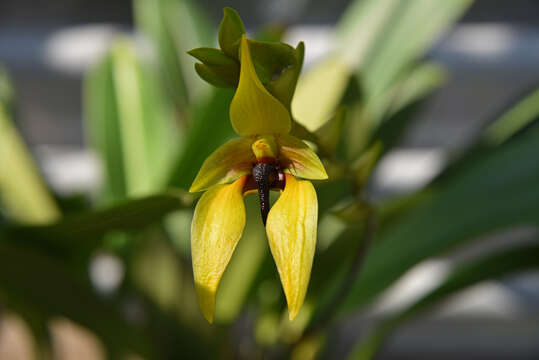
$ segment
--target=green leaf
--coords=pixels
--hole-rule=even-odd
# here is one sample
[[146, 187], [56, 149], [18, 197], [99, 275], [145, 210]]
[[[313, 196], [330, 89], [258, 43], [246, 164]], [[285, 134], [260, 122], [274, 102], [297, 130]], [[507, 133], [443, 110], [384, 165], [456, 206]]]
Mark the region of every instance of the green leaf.
[[[365, 88], [368, 94], [377, 94], [389, 87], [401, 73], [423, 55], [449, 26], [457, 20], [472, 3], [472, 0], [457, 0], [440, 3], [427, 0], [420, 0], [409, 2], [396, 1], [392, 0], [376, 1], [371, 0], [371, 2], [378, 3], [380, 7], [388, 6], [385, 12], [385, 26], [379, 27], [380, 31], [376, 36], [375, 40], [371, 42], [371, 48], [365, 52], [366, 57], [360, 66]], [[375, 7], [374, 11], [381, 11]]]
[[338, 53], [343, 57], [350, 66], [355, 68], [363, 64], [368, 55], [376, 45], [381, 35], [386, 29], [392, 25], [389, 21], [391, 16], [401, 1], [399, 0], [381, 0], [377, 1], [369, 0], [361, 1], [358, 0], [351, 2], [339, 20], [336, 28], [337, 36]]
[[223, 10], [224, 16], [220, 24], [219, 29], [218, 38], [220, 47], [226, 55], [239, 61], [239, 56], [238, 51], [242, 35], [245, 34], [245, 30], [244, 25], [238, 13], [233, 9], [229, 7], [225, 7]]
[[387, 337], [391, 335], [399, 326], [414, 317], [430, 309], [434, 306], [466, 288], [481, 282], [539, 268], [539, 246], [533, 245], [503, 251], [488, 255], [461, 265], [449, 275], [449, 277], [433, 290], [405, 309], [385, 320], [364, 338], [353, 350], [350, 359], [363, 360], [371, 359]]
[[7, 72], [0, 63], [0, 103], [6, 108], [5, 111], [11, 114], [11, 107], [14, 99], [14, 95], [10, 80]]
[[[385, 92], [368, 103], [369, 104], [362, 115], [370, 119], [370, 122], [375, 124], [374, 132], [370, 137], [371, 142], [380, 141], [383, 145], [383, 151], [384, 153], [392, 149], [406, 132], [405, 130], [412, 124], [420, 107], [432, 92], [444, 83], [446, 76], [445, 71], [438, 65], [431, 63], [424, 63], [419, 65], [413, 70], [407, 73]], [[349, 150], [353, 158], [359, 154], [362, 149], [358, 147], [350, 138], [349, 143]]]
[[104, 191], [104, 199], [109, 202], [131, 196], [143, 195], [162, 188], [171, 161], [179, 140], [179, 135], [175, 128], [172, 110], [162, 95], [153, 73], [136, 59], [135, 50], [130, 42], [124, 40], [116, 43], [112, 49], [110, 55], [87, 76], [85, 98], [86, 123], [89, 131], [90, 141], [101, 157], [106, 168]]
[[117, 102], [112, 73], [112, 56], [107, 56], [85, 76], [83, 93], [84, 97], [84, 113], [86, 132], [89, 142], [101, 157], [104, 169], [103, 199], [107, 202], [123, 198], [127, 196], [125, 169], [118, 116]]
[[513, 136], [539, 118], [539, 89], [536, 89], [518, 102], [517, 104], [513, 106], [486, 129], [482, 137], [484, 143], [491, 146], [499, 145]]
[[345, 302], [344, 311], [348, 311], [366, 304], [391, 284], [407, 270], [422, 260], [439, 254], [475, 239], [482, 235], [513, 226], [531, 224], [538, 224], [539, 202], [539, 188], [537, 184], [539, 177], [539, 164], [534, 157], [539, 150], [539, 126], [535, 126], [513, 141], [493, 150], [479, 154], [439, 182], [428, 192], [426, 197], [420, 201], [396, 222], [392, 226], [388, 226], [379, 234], [367, 257], [365, 264]]
[[[366, 102], [367, 107], [371, 101], [376, 101], [380, 105], [389, 105], [389, 101], [379, 96], [400, 78], [406, 78], [403, 73], [420, 59], [444, 30], [455, 21], [471, 4], [472, 0], [463, 0], [449, 1], [442, 4], [428, 0], [406, 1], [392, 0], [356, 0], [347, 9], [338, 23], [337, 32], [336, 49], [327, 59], [316, 65], [300, 79], [292, 107], [292, 111], [297, 121], [312, 132], [329, 120], [341, 102], [352, 75], [357, 72], [361, 80], [361, 85], [365, 98], [357, 99]], [[385, 106], [376, 109], [384, 114]], [[355, 135], [357, 131], [349, 131]], [[326, 91], [320, 92], [321, 87]]]
[[150, 345], [147, 337], [143, 335], [140, 327], [130, 323], [121, 316], [120, 309], [113, 304], [98, 298], [91, 288], [91, 284], [76, 279], [64, 265], [37, 252], [1, 241], [0, 246], [0, 294], [10, 307], [12, 304], [18, 309], [24, 308], [45, 318], [51, 318], [57, 316], [65, 316], [95, 332], [109, 348], [126, 351], [130, 350], [145, 356], [150, 356]]
[[[23, 312], [23, 316], [39, 320], [49, 320], [60, 317], [65, 317], [87, 328], [99, 337], [109, 351], [108, 356], [114, 358], [127, 353], [135, 353], [148, 359], [178, 358], [187, 353], [195, 357], [208, 358], [212, 348], [204, 337], [189, 329], [170, 317], [166, 317], [141, 295], [131, 290], [126, 298], [104, 298], [97, 295], [87, 279], [76, 276], [70, 267], [54, 258], [49, 257], [38, 251], [6, 241], [0, 234], [0, 300], [10, 308]], [[142, 317], [133, 316], [125, 306], [136, 303], [138, 312]]]
[[130, 200], [108, 208], [66, 216], [59, 221], [50, 225], [20, 226], [9, 228], [4, 232], [5, 237], [16, 243], [25, 244], [45, 250], [49, 253], [70, 253], [74, 251], [88, 251], [101, 245], [105, 234], [114, 231], [132, 231], [141, 229], [162, 219], [165, 215], [184, 207], [181, 195], [169, 191], [168, 193], [154, 195], [143, 198]]
[[354, 175], [355, 183], [358, 189], [362, 189], [365, 188], [374, 168], [378, 161], [381, 156], [383, 149], [384, 149], [382, 144], [379, 140], [366, 150], [354, 163], [352, 167]]
[[213, 29], [209, 21], [193, 2], [186, 0], [157, 0], [153, 1], [137, 0], [133, 3], [136, 24], [151, 41], [155, 49], [162, 80], [170, 91], [171, 98], [175, 103], [178, 111], [185, 111], [184, 106], [204, 96], [208, 90], [207, 86], [197, 78], [196, 74], [192, 70], [192, 61], [186, 52], [190, 49], [201, 46], [210, 46], [213, 42]]
[[22, 138], [13, 124], [9, 112], [11, 92], [7, 78], [0, 72], [0, 169], [4, 169], [0, 173], [0, 201], [7, 215], [16, 221], [24, 223], [45, 223], [56, 220], [60, 215], [59, 209], [41, 176], [31, 155]]
[[216, 149], [234, 135], [228, 116], [229, 108], [233, 93], [230, 89], [215, 89], [210, 95], [201, 102], [195, 105], [193, 109], [193, 114], [192, 125], [183, 150], [179, 155], [169, 177], [169, 186], [178, 187], [187, 191], [205, 159]]
[[332, 118], [322, 126], [316, 130], [315, 135], [323, 153], [329, 156], [333, 156], [337, 150], [343, 135], [343, 131], [345, 122], [347, 115], [347, 109], [345, 106], [341, 106]]
[[459, 155], [453, 159], [443, 172], [433, 181], [436, 183], [442, 181], [465, 166], [493, 148], [504, 145], [504, 143], [518, 138], [536, 125], [539, 118], [539, 108], [536, 103], [539, 99], [537, 90], [533, 90], [523, 97], [511, 101], [510, 105], [503, 108], [502, 114], [497, 114], [494, 120], [490, 122], [484, 131], [475, 140], [472, 144]]
[[[417, 65], [418, 61], [447, 28], [457, 20], [471, 4], [472, 0], [461, 0], [446, 2], [441, 6], [427, 0], [408, 2], [389, 0], [377, 1], [355, 2], [340, 24], [342, 56], [354, 65], [360, 79], [364, 97], [362, 114], [351, 121], [348, 134], [364, 134], [366, 129], [371, 142], [379, 140], [378, 135], [384, 135], [384, 149], [388, 151], [398, 138], [410, 124], [411, 117], [419, 107], [420, 100], [424, 98], [442, 82], [443, 76], [440, 68], [430, 65]], [[353, 160], [363, 151], [364, 144], [350, 139], [348, 153]], [[353, 37], [358, 33], [366, 33], [364, 37]], [[347, 38], [352, 44], [349, 48], [345, 47]]]
[[366, 106], [364, 115], [377, 125], [391, 120], [394, 115], [400, 111], [426, 97], [434, 90], [442, 85], [445, 80], [445, 71], [441, 66], [433, 63], [423, 63], [406, 72], [401, 76], [397, 78], [396, 82], [380, 94], [370, 99]]

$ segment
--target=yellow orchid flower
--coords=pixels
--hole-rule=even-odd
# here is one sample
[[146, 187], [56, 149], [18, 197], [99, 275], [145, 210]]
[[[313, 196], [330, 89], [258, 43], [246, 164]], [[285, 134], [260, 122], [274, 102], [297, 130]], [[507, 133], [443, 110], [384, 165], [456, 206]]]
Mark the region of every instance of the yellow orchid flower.
[[[240, 75], [238, 87], [230, 107], [230, 117], [234, 130], [243, 137], [228, 141], [207, 158], [190, 188], [190, 192], [206, 191], [200, 199], [196, 207], [191, 229], [191, 241], [194, 276], [198, 300], [204, 317], [212, 323], [217, 289], [221, 278], [244, 229], [246, 216], [243, 197], [251, 193], [258, 193], [261, 208], [262, 220], [265, 225], [271, 251], [277, 267], [288, 305], [290, 321], [295, 318], [303, 303], [307, 290], [316, 244], [318, 205], [315, 189], [309, 181], [300, 179], [318, 180], [327, 179], [326, 171], [316, 154], [302, 141], [288, 134], [291, 128], [291, 120], [289, 112], [284, 105], [266, 90], [257, 75], [250, 53], [248, 41], [243, 34], [240, 44]], [[280, 196], [270, 210], [269, 190], [280, 191]]]

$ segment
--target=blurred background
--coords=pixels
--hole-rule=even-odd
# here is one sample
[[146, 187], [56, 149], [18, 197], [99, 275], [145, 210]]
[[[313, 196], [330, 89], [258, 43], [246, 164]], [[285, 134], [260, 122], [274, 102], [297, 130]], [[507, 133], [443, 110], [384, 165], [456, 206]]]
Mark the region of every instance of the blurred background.
[[[90, 148], [83, 124], [83, 75], [104, 56], [113, 40], [119, 35], [137, 38], [141, 35], [134, 28], [132, 1], [72, 0], [42, 1], [18, 0], [1, 0], [0, 5], [0, 62], [10, 76], [15, 96], [15, 123], [28, 145], [47, 181], [56, 193], [68, 196], [98, 193], [103, 181], [103, 170], [99, 158]], [[436, 176], [449, 158], [471, 144], [479, 132], [511, 102], [539, 85], [539, 2], [532, 0], [476, 0], [454, 27], [441, 34], [425, 58], [441, 64], [447, 69], [447, 81], [421, 107], [413, 126], [408, 127], [397, 145], [375, 168], [370, 194], [375, 200], [408, 193], [423, 186]], [[388, 341], [378, 359], [539, 359], [539, 271], [525, 274], [486, 282], [468, 289], [438, 308], [400, 328]], [[468, 247], [432, 257], [409, 270], [365, 314], [347, 316], [329, 338], [333, 351], [327, 358], [343, 358], [352, 348], [358, 333], [375, 319], [418, 298], [448, 273], [451, 264], [510, 245], [537, 242], [538, 230], [533, 226], [511, 228]], [[220, 21], [223, 6], [231, 6], [240, 14], [249, 33], [265, 24], [278, 23], [290, 25], [283, 41], [294, 44], [302, 39], [306, 45], [305, 69], [309, 69], [332, 50], [333, 26], [350, 3], [346, 0], [279, 0], [275, 1], [201, 1], [197, 3], [216, 25]], [[100, 359], [104, 357], [96, 336], [63, 318], [51, 325], [56, 359]], [[10, 312], [2, 312], [0, 318], [0, 359], [33, 359], [32, 347], [27, 330], [19, 317]], [[104, 256], [92, 263], [90, 273], [101, 286], [119, 286], [124, 270], [115, 257]]]

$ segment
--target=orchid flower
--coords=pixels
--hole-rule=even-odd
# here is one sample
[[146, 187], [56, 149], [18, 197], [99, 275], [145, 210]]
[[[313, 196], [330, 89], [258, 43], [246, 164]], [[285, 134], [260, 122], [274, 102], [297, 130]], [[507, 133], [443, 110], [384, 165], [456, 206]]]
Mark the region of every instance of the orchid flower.
[[[245, 227], [246, 217], [244, 197], [252, 193], [258, 194], [263, 222], [265, 226], [270, 248], [277, 268], [287, 301], [290, 321], [296, 317], [304, 301], [308, 287], [316, 244], [318, 208], [316, 192], [310, 180], [327, 180], [327, 174], [320, 160], [307, 144], [289, 134], [292, 125], [289, 110], [263, 86], [255, 70], [248, 40], [242, 34], [239, 46], [240, 72], [238, 86], [230, 107], [230, 119], [235, 132], [241, 136], [231, 140], [220, 147], [205, 160], [191, 187], [190, 192], [205, 191], [196, 206], [191, 229], [191, 245], [194, 277], [198, 300], [204, 317], [212, 324], [218, 285]], [[281, 195], [270, 209], [269, 191], [277, 191]]]

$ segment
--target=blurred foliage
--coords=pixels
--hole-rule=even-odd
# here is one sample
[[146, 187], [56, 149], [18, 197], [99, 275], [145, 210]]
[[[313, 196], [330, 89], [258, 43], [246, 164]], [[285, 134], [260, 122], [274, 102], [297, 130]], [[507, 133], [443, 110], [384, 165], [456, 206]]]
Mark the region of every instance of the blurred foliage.
[[[350, 312], [361, 312], [414, 265], [454, 249], [465, 247], [485, 235], [520, 226], [537, 226], [539, 209], [539, 124], [538, 90], [506, 107], [469, 148], [454, 157], [430, 184], [408, 195], [372, 203], [369, 191], [373, 169], [395, 146], [416, 117], [421, 104], [444, 82], [446, 75], [442, 66], [422, 60], [430, 47], [470, 6], [471, 0], [435, 1], [354, 0], [337, 25], [334, 51], [299, 78], [304, 50], [302, 42], [296, 48], [277, 42], [285, 32], [282, 27], [265, 27], [251, 43], [256, 70], [266, 89], [289, 107], [295, 119], [294, 134], [312, 143], [325, 163], [331, 180], [316, 184], [320, 207], [319, 243], [306, 304], [295, 322], [290, 323], [284, 313], [284, 301], [260, 221], [249, 222], [217, 294], [216, 326], [208, 326], [199, 312], [195, 297], [189, 253], [189, 232], [195, 198], [186, 192], [205, 158], [234, 134], [227, 116], [234, 89], [212, 89], [195, 75], [219, 87], [235, 88], [239, 71], [237, 43], [246, 28], [233, 10], [225, 9], [218, 38], [219, 49], [213, 47], [217, 28], [194, 3], [186, 0], [134, 0], [136, 25], [144, 41], [119, 37], [102, 60], [87, 73], [84, 84], [84, 114], [88, 141], [102, 161], [104, 171], [103, 188], [88, 210], [61, 212], [13, 123], [14, 98], [6, 73], [0, 75], [0, 303], [21, 315], [30, 327], [45, 358], [50, 346], [49, 322], [58, 317], [66, 317], [97, 334], [112, 359], [137, 354], [147, 359], [208, 358], [312, 358], [332, 350], [326, 340], [336, 322]], [[383, 320], [360, 338], [351, 358], [369, 359], [396, 327], [466, 287], [478, 282], [538, 267], [539, 251], [535, 245], [510, 249], [461, 264], [432, 291], [406, 309]], [[99, 254], [112, 254], [126, 270], [120, 285], [106, 294], [90, 275], [90, 268]], [[248, 198], [247, 212], [258, 211]], [[298, 82], [294, 99], [290, 90]]]

